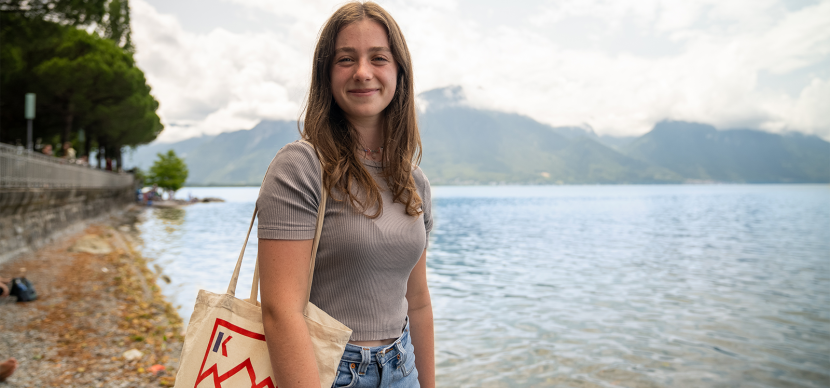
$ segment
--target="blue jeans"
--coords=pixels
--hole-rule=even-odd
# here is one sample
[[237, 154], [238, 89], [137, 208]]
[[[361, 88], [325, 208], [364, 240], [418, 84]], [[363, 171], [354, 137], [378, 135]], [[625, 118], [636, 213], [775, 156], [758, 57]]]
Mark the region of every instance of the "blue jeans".
[[419, 388], [418, 375], [415, 365], [414, 347], [411, 343], [408, 320], [402, 335], [393, 344], [376, 347], [362, 347], [348, 343], [339, 365], [333, 388], [374, 388], [378, 387], [401, 388]]

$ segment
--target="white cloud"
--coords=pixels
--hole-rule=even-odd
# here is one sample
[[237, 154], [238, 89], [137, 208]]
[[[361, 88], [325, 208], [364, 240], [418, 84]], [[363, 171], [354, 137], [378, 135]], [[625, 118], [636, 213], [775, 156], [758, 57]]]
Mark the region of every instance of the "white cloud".
[[[830, 117], [820, 105], [828, 100], [830, 73], [819, 74], [797, 95], [787, 95], [785, 91], [759, 87], [757, 80], [760, 72], [783, 76], [830, 58], [830, 0], [825, 0], [792, 12], [776, 0], [710, 0], [690, 1], [644, 0], [574, 0], [528, 4], [524, 20], [485, 20], [474, 15], [465, 3], [422, 0], [415, 2], [392, 0], [379, 2], [393, 14], [405, 32], [414, 60], [417, 91], [452, 85], [463, 85], [471, 105], [520, 113], [552, 125], [590, 125], [600, 134], [632, 135], [647, 132], [658, 120], [673, 119], [710, 123], [721, 128], [752, 127], [775, 131], [795, 130], [830, 138]], [[274, 2], [263, 0], [226, 0], [279, 17], [283, 22], [267, 33], [232, 33], [219, 28], [205, 35], [186, 32], [173, 17], [160, 14], [142, 0], [134, 0], [134, 39], [138, 48], [137, 58], [162, 105], [161, 113], [165, 122], [190, 126], [167, 129], [161, 138], [167, 140], [250, 127], [260, 119], [296, 119], [306, 90], [310, 69], [310, 58], [318, 31], [341, 1]], [[620, 41], [644, 47], [641, 53], [614, 46]], [[588, 38], [577, 33], [581, 25], [593, 25]], [[667, 44], [672, 50], [660, 51], [652, 42]]]
[[202, 134], [213, 134], [226, 131], [250, 128], [262, 119], [295, 119], [300, 109], [299, 101], [307, 83], [309, 60], [300, 60], [307, 56], [299, 49], [286, 43], [285, 36], [276, 32], [237, 34], [220, 29], [201, 35], [185, 32], [174, 18], [158, 13], [144, 1], [135, 1], [132, 5], [134, 29], [133, 37], [137, 47], [136, 58], [146, 75], [155, 95], [160, 101], [160, 114], [167, 128], [160, 137], [160, 141], [173, 141]]
[[830, 109], [827, 108], [830, 101], [830, 81], [826, 80], [814, 79], [812, 83], [803, 90], [798, 100], [794, 102], [790, 115], [785, 117], [790, 119], [788, 123], [794, 129], [799, 129], [803, 131], [815, 133], [827, 134], [828, 126], [830, 122]]

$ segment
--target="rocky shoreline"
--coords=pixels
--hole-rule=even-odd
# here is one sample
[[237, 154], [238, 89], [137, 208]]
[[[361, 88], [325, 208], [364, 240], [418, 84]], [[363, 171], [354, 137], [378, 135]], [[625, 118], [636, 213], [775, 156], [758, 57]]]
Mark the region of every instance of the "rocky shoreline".
[[138, 244], [134, 237], [136, 217], [141, 208], [134, 206], [105, 222], [89, 226], [84, 232], [67, 237], [0, 265], [0, 277], [17, 277], [25, 267], [25, 275], [34, 285], [39, 297], [37, 301], [21, 303], [0, 302], [0, 360], [13, 356], [19, 363], [17, 370], [2, 386], [15, 387], [156, 387], [173, 385], [183, 341], [182, 319], [162, 294], [156, 282], [160, 275], [150, 270], [146, 260], [133, 248]]
[[158, 208], [177, 208], [194, 204], [199, 203], [207, 203], [224, 202], [226, 201], [220, 198], [210, 197], [205, 198], [194, 198], [191, 200], [174, 199], [168, 200], [158, 200], [147, 203], [147, 206], [157, 207]]

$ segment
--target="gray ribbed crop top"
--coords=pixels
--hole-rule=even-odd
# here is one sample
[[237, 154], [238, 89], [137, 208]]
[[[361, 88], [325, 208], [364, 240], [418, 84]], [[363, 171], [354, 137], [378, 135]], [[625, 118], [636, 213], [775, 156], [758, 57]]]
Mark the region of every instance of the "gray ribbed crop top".
[[[422, 214], [417, 217], [407, 216], [404, 204], [393, 203], [391, 194], [384, 180], [378, 174], [381, 164], [365, 160], [366, 166], [382, 190], [383, 212], [377, 219], [371, 219], [355, 211], [347, 200], [339, 202], [329, 196], [316, 260], [310, 301], [353, 330], [351, 341], [379, 340], [399, 337], [405, 322], [408, 306], [405, 296], [410, 273], [428, 244], [428, 236], [432, 226], [430, 185], [422, 171], [416, 167], [412, 173], [422, 202]], [[299, 141], [288, 144], [280, 150], [272, 161], [258, 198], [258, 239], [306, 240], [314, 238], [318, 206], [321, 195], [321, 168], [318, 157], [310, 145]]]

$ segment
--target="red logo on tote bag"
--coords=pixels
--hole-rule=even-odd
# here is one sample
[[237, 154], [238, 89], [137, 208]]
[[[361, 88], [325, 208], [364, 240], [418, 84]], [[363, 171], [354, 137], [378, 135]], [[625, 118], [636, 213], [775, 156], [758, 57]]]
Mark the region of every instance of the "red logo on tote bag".
[[[196, 382], [195, 387], [208, 387], [221, 388], [223, 383], [229, 379], [233, 379], [233, 385], [238, 387], [242, 380], [246, 386], [250, 380], [250, 388], [276, 388], [274, 383], [268, 373], [270, 371], [259, 371], [260, 376], [266, 376], [264, 380], [257, 382], [257, 373], [251, 360], [244, 352], [234, 352], [234, 349], [240, 349], [239, 344], [242, 349], [249, 349], [251, 340], [265, 342], [265, 336], [239, 327], [221, 319], [216, 319], [215, 323]], [[205, 370], [207, 364], [212, 365]], [[245, 375], [250, 378], [245, 380]], [[204, 380], [205, 384], [201, 384]]]

